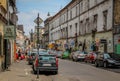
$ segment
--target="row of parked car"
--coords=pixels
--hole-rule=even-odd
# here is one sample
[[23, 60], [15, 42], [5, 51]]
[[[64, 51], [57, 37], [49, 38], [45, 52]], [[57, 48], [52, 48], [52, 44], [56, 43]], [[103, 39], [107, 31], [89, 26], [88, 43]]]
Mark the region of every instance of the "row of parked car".
[[63, 51], [65, 52], [59, 51], [50, 51], [53, 53], [57, 55], [57, 57], [61, 58], [62, 59], [70, 59], [74, 61], [82, 61], [87, 63], [91, 63], [95, 65], [97, 67], [105, 67], [106, 68], [112, 66], [120, 66], [120, 58], [116, 59], [111, 56], [113, 55], [108, 53], [94, 52], [88, 52], [90, 53], [85, 52], [77, 51], [70, 53], [68, 52], [70, 51]]
[[91, 63], [95, 64], [96, 67], [102, 67], [102, 66], [106, 68], [112, 66], [120, 66], [120, 58], [116, 59], [111, 56], [111, 54], [107, 53], [96, 52], [92, 52], [86, 53], [88, 52], [75, 51], [77, 52], [72, 52], [70, 55], [70, 59], [72, 59], [74, 61], [83, 61], [87, 63]]

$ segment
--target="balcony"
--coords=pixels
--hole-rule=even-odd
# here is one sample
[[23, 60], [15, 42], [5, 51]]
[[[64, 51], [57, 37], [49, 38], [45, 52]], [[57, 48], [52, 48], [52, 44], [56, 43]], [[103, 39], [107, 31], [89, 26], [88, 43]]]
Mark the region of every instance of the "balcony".
[[17, 15], [15, 13], [11, 13], [13, 14], [10, 14], [10, 22], [15, 25], [18, 19]]
[[7, 12], [5, 8], [1, 5], [0, 6], [0, 18], [3, 22], [7, 23], [7, 19], [6, 21], [7, 17]]

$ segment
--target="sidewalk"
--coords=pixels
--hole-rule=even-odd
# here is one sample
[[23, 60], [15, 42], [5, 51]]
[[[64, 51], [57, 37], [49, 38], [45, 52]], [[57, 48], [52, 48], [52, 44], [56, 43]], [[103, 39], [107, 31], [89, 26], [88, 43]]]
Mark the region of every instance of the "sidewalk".
[[5, 71], [0, 73], [0, 81], [35, 81], [33, 80], [37, 77], [31, 73], [31, 66], [28, 66], [26, 62], [27, 61], [19, 61], [21, 62], [16, 62], [11, 65], [9, 69], [11, 70]]

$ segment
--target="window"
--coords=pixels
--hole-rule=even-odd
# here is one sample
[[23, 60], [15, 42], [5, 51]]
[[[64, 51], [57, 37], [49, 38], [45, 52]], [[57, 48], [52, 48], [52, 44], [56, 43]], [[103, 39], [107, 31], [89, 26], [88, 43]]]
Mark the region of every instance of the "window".
[[97, 5], [97, 0], [94, 0], [94, 4]]
[[81, 20], [80, 25], [81, 34], [83, 34], [83, 20], [82, 22]]
[[72, 32], [72, 25], [70, 25], [70, 36]]
[[89, 18], [87, 18], [86, 21], [86, 33], [89, 33], [90, 30], [89, 25]]
[[77, 27], [78, 23], [75, 23], [75, 30], [76, 28], [75, 34], [77, 34]]
[[78, 7], [76, 7], [76, 17], [77, 15], [77, 11]]
[[66, 27], [66, 38], [68, 38], [68, 27]]
[[103, 11], [103, 29], [106, 30], [107, 28], [107, 12], [108, 14], [107, 10], [105, 11]]
[[97, 23], [98, 15], [96, 15], [98, 14], [94, 15], [94, 19], [93, 22], [94, 28], [92, 29], [97, 30]]
[[81, 2], [81, 4], [80, 9], [82, 13], [83, 10], [83, 2]]
[[66, 21], [65, 18], [65, 14], [64, 17], [64, 23]]
[[72, 19], [72, 11], [70, 11], [70, 19]]

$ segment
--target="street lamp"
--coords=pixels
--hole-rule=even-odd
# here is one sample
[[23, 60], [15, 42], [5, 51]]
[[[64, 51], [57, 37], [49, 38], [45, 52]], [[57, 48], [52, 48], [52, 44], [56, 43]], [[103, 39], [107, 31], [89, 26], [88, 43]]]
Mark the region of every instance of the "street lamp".
[[30, 39], [32, 43], [33, 41], [33, 29], [31, 29], [30, 35]]
[[[39, 17], [39, 13], [38, 12], [38, 16], [34, 21], [37, 25], [37, 45], [38, 57], [39, 55], [39, 45], [40, 47], [39, 40], [39, 28], [40, 24], [44, 21]], [[39, 78], [39, 69], [37, 69], [37, 78]]]

